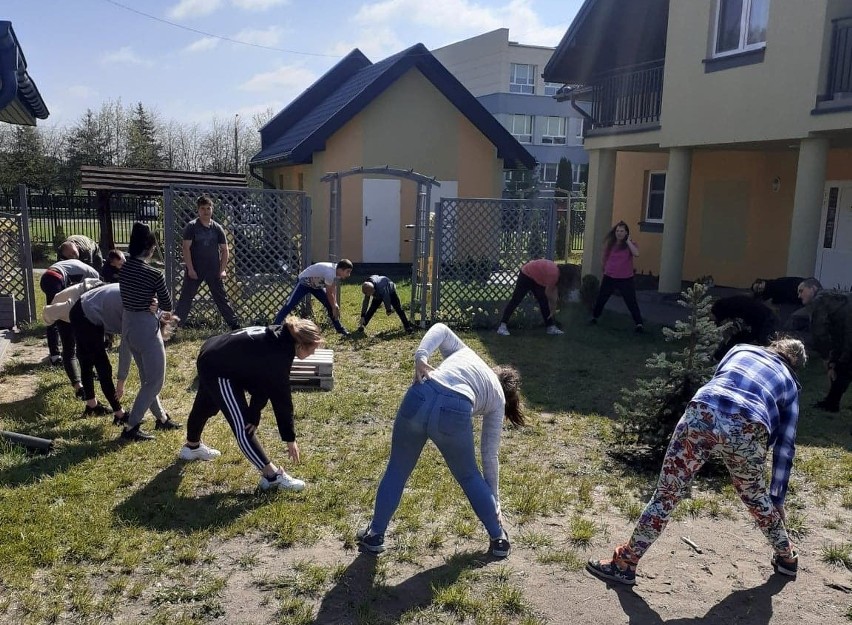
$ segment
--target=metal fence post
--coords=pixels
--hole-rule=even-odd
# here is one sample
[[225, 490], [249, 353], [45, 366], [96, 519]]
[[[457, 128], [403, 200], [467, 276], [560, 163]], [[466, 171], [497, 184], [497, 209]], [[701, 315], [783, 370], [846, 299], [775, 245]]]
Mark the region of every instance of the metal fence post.
[[21, 184], [18, 188], [19, 189], [21, 222], [20, 226], [21, 230], [21, 250], [25, 288], [26, 292], [28, 322], [34, 322], [36, 317], [33, 265], [29, 224], [29, 210], [27, 198], [27, 189], [25, 185]]

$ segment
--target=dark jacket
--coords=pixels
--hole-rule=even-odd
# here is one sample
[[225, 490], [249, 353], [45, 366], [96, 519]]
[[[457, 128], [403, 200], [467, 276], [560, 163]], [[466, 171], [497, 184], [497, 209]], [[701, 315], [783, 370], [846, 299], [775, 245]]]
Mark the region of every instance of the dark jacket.
[[67, 238], [65, 242], [73, 243], [77, 247], [79, 254], [79, 260], [94, 268], [96, 271], [100, 271], [103, 265], [103, 260], [101, 252], [97, 244], [91, 239], [83, 235], [72, 235]]
[[852, 366], [852, 294], [841, 292], [820, 291], [811, 303], [811, 331], [815, 348], [822, 358], [845, 368]]
[[255, 425], [259, 424], [261, 411], [268, 401], [272, 404], [280, 436], [283, 441], [292, 442], [296, 439], [293, 417], [293, 406], [290, 383], [290, 372], [295, 354], [295, 342], [287, 327], [275, 325], [267, 327], [250, 327], [210, 338], [202, 345], [197, 361], [199, 375], [204, 377], [227, 378], [233, 386], [250, 394], [251, 400], [246, 421]]
[[805, 278], [797, 277], [783, 277], [775, 279], [768, 279], [764, 280], [765, 286], [763, 292], [754, 296], [765, 301], [770, 300], [775, 304], [801, 304], [800, 300], [798, 296], [798, 287]]

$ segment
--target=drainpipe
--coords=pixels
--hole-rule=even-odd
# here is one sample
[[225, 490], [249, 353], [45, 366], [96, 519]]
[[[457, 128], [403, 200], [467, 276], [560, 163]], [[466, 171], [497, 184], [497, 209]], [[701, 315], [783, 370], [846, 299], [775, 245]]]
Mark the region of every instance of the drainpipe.
[[275, 187], [274, 183], [257, 174], [255, 170], [256, 165], [252, 164], [249, 167], [249, 172], [251, 176], [262, 183], [264, 189], [274, 189]]
[[571, 107], [579, 113], [580, 113], [582, 117], [590, 122], [594, 125], [597, 124], [597, 120], [592, 116], [578, 106], [576, 102], [576, 89], [572, 89], [570, 92], [570, 101]]

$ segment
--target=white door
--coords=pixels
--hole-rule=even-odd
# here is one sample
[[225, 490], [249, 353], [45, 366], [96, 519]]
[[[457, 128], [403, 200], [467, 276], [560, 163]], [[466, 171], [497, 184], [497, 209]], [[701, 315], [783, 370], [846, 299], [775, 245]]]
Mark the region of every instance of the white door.
[[363, 212], [363, 263], [400, 263], [400, 237], [401, 180], [397, 179], [364, 179], [362, 188]]
[[818, 244], [817, 265], [815, 274], [825, 288], [841, 288], [848, 291], [852, 285], [852, 182], [842, 182], [840, 183], [829, 183], [826, 188], [822, 219], [821, 235]]

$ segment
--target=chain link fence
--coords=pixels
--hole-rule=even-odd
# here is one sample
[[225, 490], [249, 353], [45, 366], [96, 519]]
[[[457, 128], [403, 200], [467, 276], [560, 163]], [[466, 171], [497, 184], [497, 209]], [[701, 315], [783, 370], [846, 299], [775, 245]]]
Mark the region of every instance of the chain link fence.
[[[175, 305], [180, 294], [184, 278], [182, 245], [183, 231], [187, 223], [197, 217], [196, 199], [204, 193], [213, 198], [214, 210], [213, 219], [223, 226], [228, 240], [230, 254], [224, 286], [230, 301], [241, 322], [246, 325], [270, 323], [296, 284], [299, 272], [310, 260], [311, 221], [309, 200], [303, 192], [227, 187], [172, 186], [165, 193], [164, 258], [167, 282], [170, 286]], [[205, 284], [199, 290], [187, 321], [189, 325], [220, 328], [224, 323]]]
[[10, 296], [14, 300], [15, 314], [18, 322], [22, 321], [31, 322], [36, 320], [33, 270], [25, 194], [21, 207], [21, 212], [12, 213], [0, 212], [0, 296]]
[[[432, 268], [431, 311], [432, 320], [476, 327], [496, 326], [503, 308], [511, 295], [521, 266], [536, 258], [554, 259], [556, 231], [556, 203], [551, 199], [521, 200], [443, 198], [435, 207]], [[520, 320], [533, 314], [533, 305], [526, 302], [516, 314]]]

